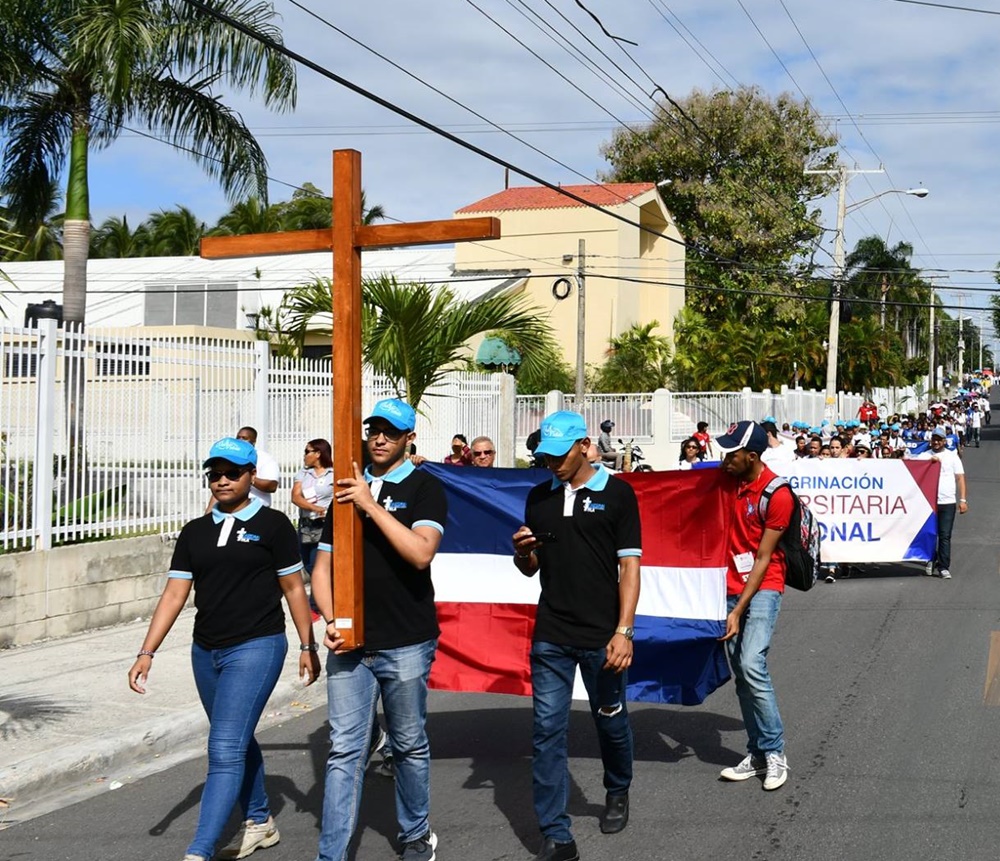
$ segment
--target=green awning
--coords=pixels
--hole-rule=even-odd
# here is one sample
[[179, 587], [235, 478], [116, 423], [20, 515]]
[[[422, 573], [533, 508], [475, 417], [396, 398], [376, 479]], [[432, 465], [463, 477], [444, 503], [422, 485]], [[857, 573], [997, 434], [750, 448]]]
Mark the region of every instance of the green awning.
[[487, 337], [483, 341], [477, 351], [476, 360], [478, 364], [490, 366], [504, 366], [519, 365], [521, 361], [521, 355], [517, 350], [507, 345], [502, 339], [495, 337]]

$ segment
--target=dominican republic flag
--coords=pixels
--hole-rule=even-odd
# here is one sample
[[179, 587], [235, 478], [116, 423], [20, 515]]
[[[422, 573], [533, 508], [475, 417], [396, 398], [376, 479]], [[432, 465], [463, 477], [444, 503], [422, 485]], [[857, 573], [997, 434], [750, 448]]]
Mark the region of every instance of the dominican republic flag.
[[[641, 591], [635, 624], [634, 662], [628, 671], [628, 700], [696, 705], [730, 677], [724, 651], [717, 638], [724, 633], [728, 528], [732, 507], [730, 491], [720, 470], [628, 474], [623, 477], [636, 489], [642, 525]], [[538, 576], [526, 578], [513, 566], [511, 537], [523, 522], [525, 498], [532, 486], [552, 479], [548, 470], [459, 468], [427, 463], [422, 466], [443, 481], [448, 497], [448, 519], [442, 544], [432, 566], [441, 636], [429, 686], [443, 690], [531, 695], [529, 653], [540, 586]]]

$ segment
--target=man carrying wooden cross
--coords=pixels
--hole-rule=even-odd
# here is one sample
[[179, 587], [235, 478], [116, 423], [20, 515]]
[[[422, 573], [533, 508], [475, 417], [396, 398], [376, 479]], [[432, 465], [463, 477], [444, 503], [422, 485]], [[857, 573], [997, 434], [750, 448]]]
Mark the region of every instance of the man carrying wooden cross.
[[399, 837], [404, 861], [434, 861], [437, 838], [429, 825], [430, 756], [426, 728], [427, 683], [439, 636], [430, 566], [442, 538], [447, 512], [444, 488], [436, 477], [416, 468], [405, 456], [415, 437], [415, 412], [409, 404], [395, 398], [379, 401], [364, 423], [371, 464], [363, 473], [353, 464], [354, 477], [338, 479], [335, 500], [340, 506], [352, 503], [362, 520], [365, 641], [361, 649], [348, 649], [334, 617], [331, 554], [333, 539], [333, 506], [328, 510], [312, 576], [314, 598], [327, 624], [325, 642], [330, 650], [327, 660], [328, 712], [332, 748], [327, 763], [321, 833], [317, 861], [344, 861], [356, 827], [378, 698], [382, 698], [395, 769], [396, 808], [399, 818]]

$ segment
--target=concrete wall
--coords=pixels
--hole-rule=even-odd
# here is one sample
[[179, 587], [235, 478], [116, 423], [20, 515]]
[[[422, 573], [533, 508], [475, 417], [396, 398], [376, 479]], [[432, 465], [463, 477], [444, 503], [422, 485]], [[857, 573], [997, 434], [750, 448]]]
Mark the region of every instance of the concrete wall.
[[150, 615], [163, 588], [174, 542], [155, 535], [61, 547], [46, 551], [25, 552], [0, 556], [0, 648], [112, 625]]

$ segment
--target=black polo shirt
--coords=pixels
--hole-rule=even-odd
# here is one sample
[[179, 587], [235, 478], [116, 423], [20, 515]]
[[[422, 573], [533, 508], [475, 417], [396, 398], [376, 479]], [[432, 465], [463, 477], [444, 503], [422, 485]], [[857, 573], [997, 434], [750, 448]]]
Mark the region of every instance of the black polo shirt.
[[604, 467], [598, 467], [591, 479], [578, 489], [568, 502], [565, 486], [556, 479], [536, 486], [528, 494], [525, 511], [525, 524], [534, 532], [552, 532], [558, 540], [540, 545], [537, 551], [541, 586], [534, 636], [534, 641], [586, 648], [603, 648], [613, 635], [619, 619], [619, 559], [628, 556], [641, 556], [641, 531], [637, 499], [631, 485], [614, 477]]
[[[364, 648], [371, 651], [403, 647], [437, 638], [439, 634], [430, 566], [420, 571], [401, 557], [370, 518], [363, 519], [364, 585]], [[437, 478], [414, 467], [408, 460], [382, 477], [374, 477], [367, 468], [364, 476], [374, 489], [376, 501], [407, 527], [430, 526], [443, 534], [447, 515], [447, 504], [443, 486]], [[318, 549], [332, 551], [332, 505], [327, 514]]]
[[232, 515], [226, 515], [214, 507], [210, 513], [187, 523], [180, 532], [170, 565], [169, 577], [193, 580], [196, 609], [193, 638], [198, 645], [209, 649], [224, 648], [256, 638], [285, 632], [285, 622], [279, 578], [302, 570], [296, 530], [284, 514], [263, 505], [259, 499], [252, 497], [248, 505]]

